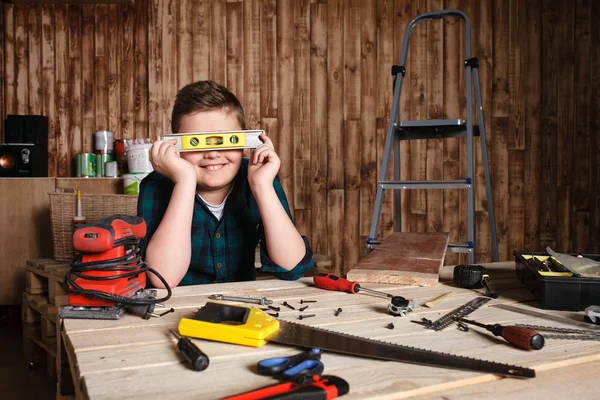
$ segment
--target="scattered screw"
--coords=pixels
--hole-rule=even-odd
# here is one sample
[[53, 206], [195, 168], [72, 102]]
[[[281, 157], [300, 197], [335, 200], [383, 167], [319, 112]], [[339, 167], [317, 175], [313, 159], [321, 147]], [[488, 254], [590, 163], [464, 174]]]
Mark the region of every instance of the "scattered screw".
[[258, 308], [262, 311], [269, 311], [269, 308]]
[[308, 306], [304, 306], [300, 308], [299, 307], [299, 311], [303, 311], [307, 309], [309, 306], [307, 305]]
[[272, 305], [268, 306], [270, 309], [278, 312], [280, 311], [280, 307], [270, 306]]
[[171, 313], [175, 311], [174, 308], [170, 308], [170, 310], [164, 312], [158, 315], [158, 317], [161, 317], [169, 313]]
[[335, 316], [337, 317], [342, 311], [342, 308], [338, 308], [335, 312]]
[[459, 321], [457, 321], [457, 328], [462, 331], [467, 332], [469, 331], [469, 327], [464, 323]]
[[302, 320], [303, 319], [313, 317], [317, 315], [313, 314], [309, 314], [307, 315], [300, 315], [299, 314], [298, 319]]
[[269, 313], [267, 314], [273, 317], [277, 318], [279, 317], [279, 313]]
[[285, 306], [293, 310], [295, 310], [295, 308], [291, 305], [286, 302], [288, 301], [284, 301], [283, 304]]
[[315, 300], [300, 300], [301, 305], [302, 304], [307, 303], [314, 303], [318, 301]]
[[393, 323], [389, 323], [387, 326], [388, 329], [394, 329], [394, 325]]

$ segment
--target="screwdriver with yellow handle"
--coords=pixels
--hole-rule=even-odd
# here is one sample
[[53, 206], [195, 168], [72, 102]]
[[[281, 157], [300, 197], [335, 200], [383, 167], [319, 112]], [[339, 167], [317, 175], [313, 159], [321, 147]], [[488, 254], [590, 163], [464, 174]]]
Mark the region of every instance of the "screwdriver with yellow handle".
[[496, 336], [500, 336], [510, 343], [518, 347], [528, 350], [540, 350], [544, 345], [545, 341], [543, 336], [536, 331], [526, 328], [515, 326], [503, 326], [499, 324], [489, 325], [462, 318], [455, 318], [455, 320], [465, 323], [470, 324], [484, 328], [491, 332]]

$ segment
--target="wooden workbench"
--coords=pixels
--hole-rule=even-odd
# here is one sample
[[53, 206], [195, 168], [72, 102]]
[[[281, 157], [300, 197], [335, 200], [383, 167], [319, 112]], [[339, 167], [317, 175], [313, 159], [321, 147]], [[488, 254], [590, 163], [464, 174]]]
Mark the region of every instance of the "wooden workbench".
[[[452, 326], [438, 333], [409, 322], [424, 317], [435, 319], [474, 298], [477, 294], [471, 290], [457, 288], [443, 283], [435, 287], [416, 287], [370, 284], [363, 286], [414, 299], [419, 307], [407, 317], [394, 317], [387, 314], [385, 299], [367, 295], [325, 291], [314, 287], [309, 277], [294, 282], [273, 280], [176, 288], [166, 306], [175, 308], [175, 312], [156, 319], [146, 320], [129, 315], [118, 321], [78, 320], [63, 320], [63, 335], [78, 397], [94, 399], [118, 398], [123, 399], [212, 399], [235, 394], [275, 383], [272, 379], [254, 373], [255, 364], [263, 358], [297, 354], [297, 349], [275, 344], [254, 348], [195, 339], [195, 343], [210, 357], [210, 367], [202, 372], [191, 371], [181, 360], [169, 331], [175, 328], [182, 317], [190, 317], [206, 302], [209, 295], [217, 293], [251, 297], [267, 297], [279, 305], [284, 301], [300, 306], [299, 299], [319, 300], [306, 310], [317, 317], [298, 321], [299, 312], [281, 306], [280, 318], [374, 339], [534, 368], [537, 378], [524, 380], [503, 378], [494, 375], [393, 362], [382, 361], [325, 353], [322, 358], [326, 374], [341, 376], [350, 383], [350, 393], [344, 397], [349, 399], [442, 398], [565, 398], [576, 393], [579, 399], [598, 397], [596, 372], [600, 366], [600, 342], [548, 339], [544, 348], [539, 351], [520, 350], [478, 328], [463, 333]], [[558, 323], [526, 316], [492, 307], [500, 303], [521, 303], [519, 307], [538, 307], [532, 296], [514, 276], [514, 263], [487, 264], [490, 271], [492, 289], [501, 293], [501, 297], [488, 303], [469, 317], [484, 323], [522, 323], [568, 327]], [[421, 305], [448, 291], [454, 292], [452, 296], [431, 309]], [[582, 320], [582, 313], [560, 312], [567, 318]], [[452, 275], [452, 268], [444, 267], [441, 274], [442, 281]], [[333, 313], [338, 307], [344, 308], [337, 318]], [[391, 321], [396, 329], [386, 328]]]

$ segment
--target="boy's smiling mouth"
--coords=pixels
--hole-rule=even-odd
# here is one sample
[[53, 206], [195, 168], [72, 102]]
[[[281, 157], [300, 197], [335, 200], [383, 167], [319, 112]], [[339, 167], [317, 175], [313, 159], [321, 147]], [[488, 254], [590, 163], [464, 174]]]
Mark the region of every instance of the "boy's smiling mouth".
[[220, 170], [226, 166], [226, 164], [214, 164], [210, 165], [206, 165], [201, 167], [209, 171], [216, 171]]

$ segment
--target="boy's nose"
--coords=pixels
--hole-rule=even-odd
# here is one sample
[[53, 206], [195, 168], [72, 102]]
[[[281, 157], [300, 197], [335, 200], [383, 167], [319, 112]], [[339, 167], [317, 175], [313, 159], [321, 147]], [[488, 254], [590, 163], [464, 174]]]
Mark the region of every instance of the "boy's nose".
[[221, 155], [219, 151], [214, 150], [210, 151], [203, 152], [204, 154], [204, 158], [211, 159], [220, 158]]

